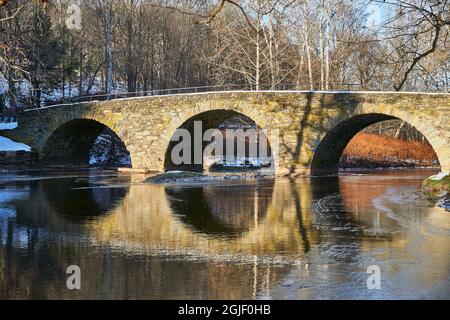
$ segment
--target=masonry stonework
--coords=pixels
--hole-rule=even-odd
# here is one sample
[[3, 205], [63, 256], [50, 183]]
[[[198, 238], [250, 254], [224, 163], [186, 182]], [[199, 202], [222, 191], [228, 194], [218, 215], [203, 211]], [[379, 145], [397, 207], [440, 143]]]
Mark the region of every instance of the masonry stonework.
[[450, 94], [356, 92], [352, 93], [330, 92], [232, 92], [146, 97], [56, 106], [24, 112], [18, 116], [19, 125], [17, 129], [2, 131], [0, 134], [22, 143], [26, 143], [43, 158], [45, 150], [56, 146], [46, 145], [50, 138], [61, 126], [74, 120], [87, 119], [96, 121], [113, 130], [124, 143], [130, 154], [133, 168], [163, 171], [165, 156], [171, 138], [176, 129], [193, 117], [209, 111], [229, 110], [240, 113], [252, 119], [259, 127], [267, 130], [269, 141], [279, 132], [278, 173], [324, 172], [334, 171], [343, 149], [354, 135], [365, 127], [376, 122], [394, 118], [403, 120], [416, 127], [428, 140], [436, 152], [443, 171], [450, 171]]

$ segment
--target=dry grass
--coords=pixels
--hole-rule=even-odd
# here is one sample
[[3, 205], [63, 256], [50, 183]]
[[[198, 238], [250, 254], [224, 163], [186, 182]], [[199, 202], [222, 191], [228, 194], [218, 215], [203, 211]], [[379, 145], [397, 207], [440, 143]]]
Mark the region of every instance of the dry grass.
[[435, 166], [438, 164], [437, 157], [432, 147], [427, 143], [423, 143], [415, 141], [406, 141], [389, 137], [366, 133], [360, 133], [353, 138], [345, 150], [342, 157], [342, 166], [347, 167], [361, 166], [365, 167], [382, 166], [406, 166], [410, 167], [419, 166]]

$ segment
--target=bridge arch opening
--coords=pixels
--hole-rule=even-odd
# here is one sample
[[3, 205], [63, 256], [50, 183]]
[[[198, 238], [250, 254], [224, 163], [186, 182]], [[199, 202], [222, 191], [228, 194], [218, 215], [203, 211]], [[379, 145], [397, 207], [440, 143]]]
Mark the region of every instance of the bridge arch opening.
[[[264, 130], [251, 118], [241, 113], [231, 110], [219, 109], [200, 113], [186, 120], [173, 134], [165, 153], [164, 168], [165, 172], [177, 170], [197, 172], [212, 171], [239, 171], [258, 170], [270, 167], [274, 160], [269, 140]], [[189, 133], [190, 149], [190, 163], [174, 161], [174, 155], [179, 156], [184, 156], [184, 149], [180, 151], [178, 147], [181, 142], [185, 142], [183, 138], [176, 133], [181, 129]], [[217, 129], [220, 133], [222, 149], [218, 148], [220, 155], [215, 152], [208, 156], [204, 149], [213, 142], [216, 142], [216, 136], [209, 140], [203, 141], [205, 137], [205, 133], [211, 129]], [[196, 158], [201, 161], [196, 161], [195, 149], [195, 141], [201, 141], [201, 156]]]
[[[338, 174], [343, 156], [344, 152], [353, 138], [364, 131], [366, 129], [380, 123], [395, 120], [399, 121], [402, 120], [394, 116], [377, 113], [365, 114], [357, 115], [340, 123], [329, 131], [321, 141], [315, 151], [310, 167], [312, 175], [319, 175]], [[407, 124], [421, 136], [424, 143], [430, 146], [431, 152], [434, 153], [430, 156], [435, 159], [436, 166], [440, 166], [439, 159], [432, 145], [425, 136], [410, 124]]]
[[130, 154], [124, 143], [113, 130], [98, 121], [87, 119], [74, 119], [63, 124], [55, 130], [47, 140], [42, 153], [42, 159], [44, 163], [49, 164], [83, 165], [94, 167], [131, 167], [131, 159]]

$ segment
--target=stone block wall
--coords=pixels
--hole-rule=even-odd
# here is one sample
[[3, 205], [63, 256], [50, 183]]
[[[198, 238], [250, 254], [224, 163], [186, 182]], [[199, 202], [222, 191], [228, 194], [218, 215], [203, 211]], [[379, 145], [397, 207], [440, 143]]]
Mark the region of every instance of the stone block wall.
[[[381, 120], [398, 118], [416, 127], [427, 139], [436, 151], [443, 170], [450, 170], [450, 94], [357, 92], [353, 93], [280, 91], [278, 92], [231, 92], [165, 96], [145, 97], [57, 106], [25, 112], [19, 116], [19, 127], [14, 130], [0, 132], [0, 134], [29, 145], [41, 156], [51, 136], [62, 124], [78, 119], [92, 119], [112, 129], [124, 143], [131, 156], [133, 167], [157, 170], [163, 170], [166, 151], [175, 130], [193, 117], [208, 111], [229, 110], [242, 114], [250, 118], [260, 127], [267, 130], [270, 143], [278, 146], [279, 173], [288, 173], [307, 172], [316, 165], [335, 169], [332, 161], [339, 158], [342, 147], [361, 128], [377, 119]], [[361, 115], [368, 115], [368, 117], [357, 117]]]

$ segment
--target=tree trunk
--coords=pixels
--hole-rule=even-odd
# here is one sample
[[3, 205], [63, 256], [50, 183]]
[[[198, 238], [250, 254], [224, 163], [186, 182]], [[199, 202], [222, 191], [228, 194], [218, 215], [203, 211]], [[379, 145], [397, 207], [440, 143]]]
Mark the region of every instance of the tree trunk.
[[110, 95], [112, 91], [113, 81], [113, 36], [112, 31], [113, 33], [112, 26], [112, 1], [110, 0], [109, 2], [109, 6], [107, 14], [106, 32], [107, 34], [107, 63], [106, 88], [106, 92], [109, 96], [108, 95], [109, 100], [111, 97]]

